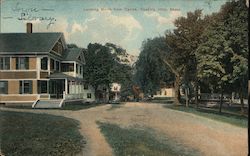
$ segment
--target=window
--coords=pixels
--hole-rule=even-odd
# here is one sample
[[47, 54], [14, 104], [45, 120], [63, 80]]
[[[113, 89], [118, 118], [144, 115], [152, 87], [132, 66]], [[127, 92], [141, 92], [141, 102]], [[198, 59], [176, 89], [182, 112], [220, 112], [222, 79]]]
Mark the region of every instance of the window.
[[19, 81], [19, 93], [22, 94], [32, 94], [32, 81], [30, 80], [25, 80], [23, 81]]
[[52, 59], [50, 59], [50, 70], [54, 70], [55, 69], [54, 66], [54, 60]]
[[91, 93], [87, 93], [87, 98], [91, 98]]
[[16, 69], [26, 70], [29, 69], [29, 58], [27, 57], [18, 57], [20, 58], [16, 58]]
[[8, 81], [0, 81], [0, 94], [8, 94]]
[[84, 90], [87, 90], [88, 88], [88, 84], [84, 84]]
[[74, 71], [74, 64], [72, 63], [70, 64], [69, 65], [69, 71]]
[[80, 66], [80, 74], [82, 74], [82, 66]]
[[1, 57], [0, 60], [0, 70], [9, 70], [10, 68], [10, 57]]
[[59, 71], [60, 69], [60, 64], [57, 60], [56, 62], [56, 71]]
[[76, 63], [76, 73], [80, 73], [78, 71], [79, 67], [78, 63], [77, 65]]
[[74, 64], [72, 63], [63, 63], [62, 62], [61, 67], [62, 72], [70, 72], [74, 71]]
[[43, 70], [47, 70], [48, 68], [48, 59], [49, 58], [45, 57], [41, 59], [41, 69]]
[[47, 82], [49, 81], [38, 81], [38, 92], [39, 94], [44, 93], [48, 93], [48, 83]]

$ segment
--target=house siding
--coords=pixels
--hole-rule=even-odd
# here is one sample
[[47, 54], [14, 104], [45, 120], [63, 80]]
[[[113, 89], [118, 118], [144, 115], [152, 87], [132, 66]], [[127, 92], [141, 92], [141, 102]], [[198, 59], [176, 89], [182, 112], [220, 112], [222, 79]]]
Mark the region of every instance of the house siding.
[[36, 100], [37, 98], [37, 96], [35, 95], [30, 94], [32, 95], [12, 95], [14, 96], [8, 95], [9, 96], [0, 95], [0, 101], [3, 102], [7, 102], [18, 101], [22, 102], [23, 101], [28, 101], [32, 102]]
[[36, 63], [37, 65], [36, 61], [37, 63], [37, 58], [35, 57], [30, 57], [29, 60], [29, 69], [32, 70], [36, 69]]
[[1, 79], [35, 79], [37, 75], [36, 72], [37, 71], [14, 71], [16, 72], [12, 71], [14, 72], [6, 71], [1, 71], [0, 78]]
[[43, 79], [47, 79], [49, 74], [47, 73], [49, 72], [40, 72], [40, 78]]
[[13, 57], [11, 59], [11, 70], [16, 70], [16, 59], [17, 58]]
[[8, 81], [8, 94], [19, 94], [19, 81]]
[[37, 80], [33, 80], [32, 85], [33, 88], [32, 89], [33, 94], [37, 94]]

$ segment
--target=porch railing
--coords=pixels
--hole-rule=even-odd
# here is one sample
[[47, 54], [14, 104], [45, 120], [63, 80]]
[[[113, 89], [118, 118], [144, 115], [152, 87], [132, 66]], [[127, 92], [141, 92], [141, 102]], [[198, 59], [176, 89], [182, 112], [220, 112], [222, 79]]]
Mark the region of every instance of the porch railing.
[[84, 98], [84, 94], [82, 93], [80, 94], [65, 94], [64, 97], [65, 95], [65, 100], [69, 100], [78, 99], [83, 99]]

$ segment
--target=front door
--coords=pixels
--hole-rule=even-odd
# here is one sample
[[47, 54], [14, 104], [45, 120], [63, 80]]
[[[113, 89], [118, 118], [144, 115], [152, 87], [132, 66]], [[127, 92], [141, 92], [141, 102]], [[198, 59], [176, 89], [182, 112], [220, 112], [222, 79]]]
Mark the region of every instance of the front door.
[[64, 85], [65, 81], [64, 79], [56, 79], [54, 80], [50, 80], [49, 85], [50, 83], [49, 87], [50, 85], [50, 98], [57, 99], [61, 99], [63, 98], [63, 94], [65, 87], [64, 88], [65, 84]]

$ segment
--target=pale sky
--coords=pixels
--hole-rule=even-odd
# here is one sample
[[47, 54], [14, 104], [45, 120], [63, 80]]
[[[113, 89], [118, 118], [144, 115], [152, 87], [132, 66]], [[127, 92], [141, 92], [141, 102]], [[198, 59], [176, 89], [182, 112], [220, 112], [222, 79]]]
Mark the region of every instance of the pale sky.
[[[34, 32], [63, 32], [67, 43], [74, 43], [81, 47], [86, 48], [89, 43], [103, 43], [110, 42], [119, 45], [128, 51], [128, 53], [135, 55], [139, 55], [141, 45], [143, 40], [164, 35], [165, 30], [174, 28], [173, 21], [180, 16], [185, 16], [187, 12], [196, 10], [197, 9], [202, 9], [204, 14], [209, 14], [213, 12], [218, 12], [222, 4], [227, 0], [147, 0], [0, 0], [1, 4], [1, 33], [12, 32], [26, 32], [25, 23], [31, 20]], [[38, 17], [41, 20], [33, 20]]]

